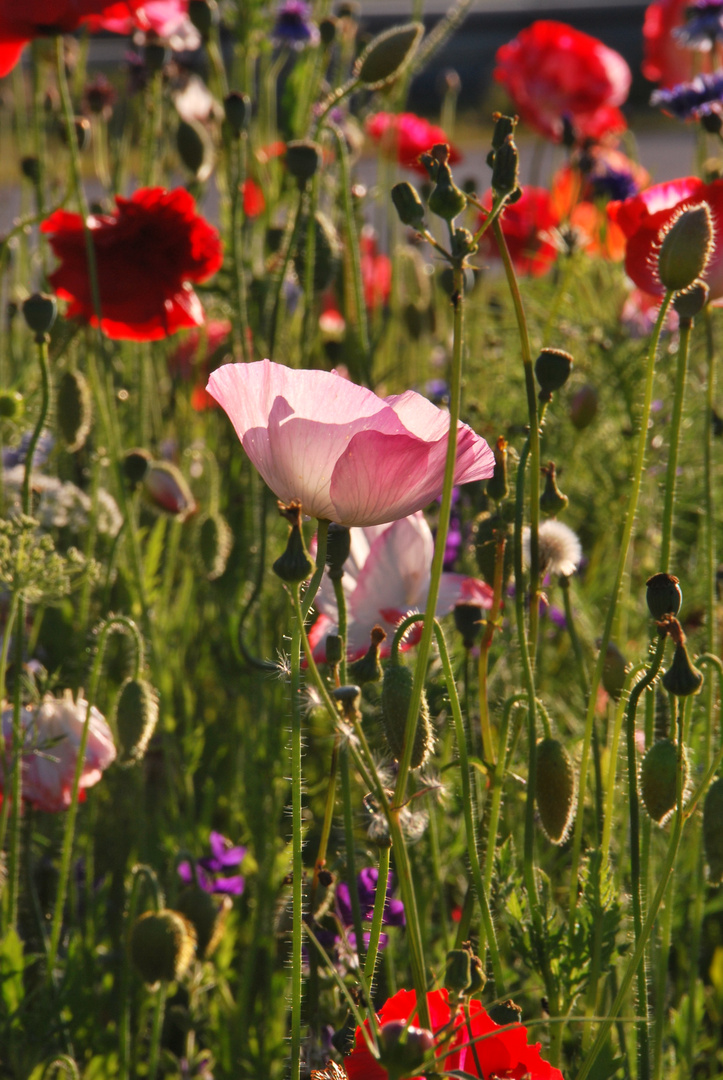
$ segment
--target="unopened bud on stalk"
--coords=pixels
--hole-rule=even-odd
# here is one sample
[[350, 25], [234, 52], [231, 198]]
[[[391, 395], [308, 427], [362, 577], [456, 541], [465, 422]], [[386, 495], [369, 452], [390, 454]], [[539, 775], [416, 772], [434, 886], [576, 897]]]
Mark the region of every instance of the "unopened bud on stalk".
[[497, 441], [493, 450], [494, 456], [494, 473], [487, 483], [487, 495], [498, 503], [507, 498], [509, 494], [509, 487], [507, 470], [508, 444], [504, 436], [500, 436]]
[[35, 333], [37, 342], [42, 342], [54, 324], [57, 314], [57, 303], [54, 297], [47, 294], [35, 293], [24, 301], [22, 310], [27, 326]]
[[22, 394], [16, 391], [0, 391], [0, 419], [17, 420], [24, 410], [24, 400]]
[[313, 177], [318, 170], [321, 160], [321, 149], [317, 144], [309, 140], [293, 140], [288, 143], [286, 149], [286, 166], [289, 172], [297, 181], [300, 187], [304, 187], [309, 180]]
[[284, 581], [291, 584], [296, 584], [308, 579], [314, 571], [315, 566], [306, 549], [301, 528], [301, 503], [295, 500], [287, 506], [279, 502], [279, 512], [289, 523], [291, 527], [289, 534], [285, 551], [273, 564], [273, 571]]
[[251, 104], [249, 96], [233, 90], [224, 100], [224, 112], [227, 123], [234, 136], [239, 137], [242, 131], [247, 127], [251, 114]]
[[492, 169], [491, 189], [496, 196], [510, 195], [518, 189], [519, 159], [518, 151], [512, 135], [508, 135], [500, 147], [495, 151]]
[[[388, 744], [394, 756], [399, 762], [402, 758], [405, 744], [406, 722], [413, 690], [413, 673], [409, 668], [393, 660], [385, 669], [382, 689], [381, 700], [384, 728]], [[419, 768], [424, 764], [433, 748], [433, 735], [426, 693], [422, 691], [410, 763], [410, 768]]]
[[561, 742], [553, 738], [546, 738], [538, 741], [535, 786], [535, 796], [542, 826], [547, 837], [553, 844], [561, 845], [567, 837], [574, 818], [577, 800], [577, 791], [576, 780], [571, 759]]
[[379, 1036], [380, 1062], [389, 1076], [396, 1078], [409, 1075], [418, 1070], [434, 1047], [434, 1038], [431, 1031], [413, 1026], [408, 1026], [404, 1020], [393, 1020], [382, 1025]]
[[379, 649], [381, 644], [387, 636], [382, 627], [375, 625], [370, 634], [371, 640], [369, 648], [364, 656], [348, 665], [347, 670], [350, 678], [361, 686], [370, 682], [377, 682], [381, 680], [383, 673], [379, 658]]
[[142, 448], [136, 448], [127, 452], [123, 458], [122, 469], [124, 474], [131, 484], [135, 485], [143, 481], [150, 466], [152, 459], [151, 454], [146, 450]]
[[545, 476], [545, 485], [540, 498], [540, 507], [543, 513], [550, 517], [554, 517], [568, 506], [569, 498], [558, 489], [556, 477], [556, 468], [554, 462], [549, 462], [547, 466], [541, 470]]
[[558, 390], [566, 383], [573, 368], [573, 357], [566, 351], [554, 348], [543, 348], [537, 358], [535, 365], [535, 374], [540, 387], [539, 399], [543, 402], [550, 402], [553, 392]]
[[496, 112], [492, 115], [495, 122], [491, 144], [491, 149], [486, 159], [487, 165], [491, 168], [493, 167], [495, 154], [504, 144], [506, 139], [510, 136], [514, 136], [514, 132], [518, 121], [517, 117], [510, 117]]
[[570, 407], [570, 419], [574, 427], [579, 430], [583, 430], [591, 424], [597, 415], [599, 404], [599, 397], [597, 389], [590, 384], [586, 384], [576, 391], [571, 400]]
[[197, 121], [188, 122], [182, 119], [178, 126], [176, 139], [179, 158], [195, 179], [202, 183], [208, 179], [213, 169], [214, 163], [214, 148], [206, 129]]
[[185, 478], [178, 468], [170, 462], [160, 461], [151, 461], [143, 478], [144, 491], [147, 499], [153, 507], [183, 522], [196, 511], [197, 505]]
[[619, 699], [625, 684], [627, 662], [621, 651], [613, 642], [608, 642], [602, 673], [602, 683], [605, 690], [615, 702]]
[[117, 734], [119, 746], [119, 759], [122, 764], [133, 764], [142, 760], [158, 720], [158, 695], [152, 685], [145, 679], [127, 678], [121, 687], [115, 705], [115, 730]]
[[191, 923], [179, 912], [167, 909], [156, 912], [147, 912], [139, 917], [133, 925], [130, 938], [130, 950], [132, 959], [147, 984], [154, 986], [162, 981], [169, 982], [179, 979], [187, 970], [193, 958], [196, 941], [196, 933]]
[[[437, 160], [437, 164], [435, 178], [436, 182], [428, 201], [430, 211], [449, 223], [466, 208], [467, 202], [464, 192], [456, 186], [446, 159], [448, 155], [448, 147], [445, 147], [444, 160]], [[436, 146], [432, 153], [433, 157], [437, 148]]]
[[213, 581], [222, 576], [225, 571], [230, 553], [233, 546], [233, 534], [230, 526], [223, 516], [217, 511], [210, 511], [198, 519], [195, 533], [197, 541], [199, 560], [208, 581]]
[[68, 453], [75, 453], [84, 446], [91, 428], [93, 412], [91, 391], [86, 379], [78, 370], [66, 370], [59, 380], [56, 393], [56, 416], [59, 429]]
[[22, 175], [33, 183], [37, 184], [40, 179], [40, 164], [38, 158], [33, 156], [26, 156], [22, 158], [20, 163]]
[[353, 72], [354, 77], [368, 89], [374, 90], [382, 87], [397, 78], [410, 62], [418, 46], [425, 29], [421, 22], [414, 21], [385, 31], [373, 39], [356, 62]]
[[219, 943], [223, 935], [228, 914], [233, 905], [230, 896], [224, 896], [220, 903], [210, 894], [198, 885], [191, 884], [182, 890], [177, 901], [177, 909], [193, 926], [196, 936], [196, 951], [199, 958], [204, 959], [211, 955]]
[[[659, 824], [663, 825], [676, 806], [677, 788], [678, 746], [672, 739], [666, 738], [655, 742], [646, 753], [641, 764], [639, 776], [640, 795], [646, 809], [651, 818]], [[685, 790], [688, 774], [687, 756], [683, 747], [683, 787]]]
[[418, 229], [423, 227], [425, 211], [420, 198], [415, 188], [409, 183], [405, 181], [394, 185], [391, 191], [391, 197], [402, 224]]
[[677, 616], [682, 602], [682, 592], [678, 578], [673, 575], [662, 572], [650, 577], [646, 583], [646, 598], [649, 611], [652, 618], [657, 621], [661, 620], [667, 615]]
[[213, 0], [189, 0], [188, 9], [188, 16], [191, 23], [199, 33], [203, 41], [207, 40], [213, 25], [214, 15], [216, 6]]
[[673, 299], [673, 306], [682, 323], [689, 322], [700, 313], [708, 302], [710, 291], [709, 286], [703, 281], [697, 280], [686, 289], [677, 293]]
[[703, 683], [703, 675], [691, 662], [685, 643], [685, 636], [677, 620], [672, 619], [667, 622], [668, 632], [676, 644], [672, 663], [663, 676], [661, 681], [664, 688], [670, 693], [679, 697], [686, 697], [699, 693]]
[[357, 715], [361, 694], [361, 690], [358, 685], [348, 684], [334, 688], [331, 692], [331, 697], [340, 703], [344, 716], [348, 719], [352, 719]]
[[349, 556], [351, 543], [350, 528], [333, 522], [328, 527], [327, 541], [326, 562], [329, 577], [332, 581], [339, 580], [343, 577], [344, 565]]
[[684, 290], [703, 274], [714, 248], [714, 238], [711, 212], [707, 203], [704, 202], [697, 206], [682, 210], [665, 231], [658, 256], [658, 276], [665, 288], [674, 291]]
[[333, 16], [328, 16], [320, 20], [319, 25], [320, 36], [322, 44], [327, 48], [333, 44], [337, 33], [337, 18]]
[[447, 952], [444, 986], [451, 993], [464, 994], [471, 981], [471, 949], [465, 947]]

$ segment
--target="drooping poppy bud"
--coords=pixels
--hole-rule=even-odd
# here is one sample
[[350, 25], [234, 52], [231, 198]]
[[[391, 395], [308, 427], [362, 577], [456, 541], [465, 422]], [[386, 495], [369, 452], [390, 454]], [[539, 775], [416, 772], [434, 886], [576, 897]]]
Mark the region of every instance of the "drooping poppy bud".
[[132, 959], [148, 986], [154, 986], [161, 982], [169, 982], [181, 978], [188, 968], [193, 958], [196, 942], [196, 935], [193, 925], [179, 912], [167, 909], [156, 912], [150, 911], [140, 916], [133, 925], [130, 938], [130, 950]]

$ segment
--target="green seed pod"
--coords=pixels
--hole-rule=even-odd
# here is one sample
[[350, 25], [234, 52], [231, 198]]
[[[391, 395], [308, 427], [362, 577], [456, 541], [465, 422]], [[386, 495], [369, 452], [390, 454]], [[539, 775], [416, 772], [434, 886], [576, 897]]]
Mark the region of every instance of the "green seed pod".
[[200, 960], [208, 958], [218, 945], [223, 935], [228, 914], [233, 905], [230, 896], [224, 896], [219, 904], [213, 896], [198, 885], [191, 884], [182, 890], [177, 901], [177, 909], [193, 926], [196, 936], [196, 952]]
[[251, 114], [251, 102], [249, 96], [234, 90], [224, 100], [224, 110], [226, 122], [234, 136], [238, 137], [248, 124]]
[[573, 358], [570, 353], [560, 349], [552, 348], [543, 348], [537, 358], [535, 365], [535, 374], [540, 387], [539, 397], [542, 402], [550, 401], [553, 393], [565, 385], [573, 368]]
[[286, 165], [289, 172], [298, 182], [302, 188], [315, 174], [321, 162], [321, 149], [318, 144], [308, 140], [293, 140], [288, 143], [286, 149]]
[[92, 424], [92, 395], [86, 379], [79, 371], [67, 370], [59, 380], [56, 396], [56, 413], [59, 429], [68, 452], [75, 453], [84, 446]]
[[[340, 244], [337, 232], [329, 218], [324, 214], [318, 212], [315, 216], [315, 236], [313, 282], [314, 292], [321, 293], [330, 285], [336, 273], [340, 256]], [[294, 268], [300, 282], [304, 284], [306, 271], [306, 236], [309, 225], [307, 218], [302, 224], [298, 243], [293, 258]]]
[[522, 1015], [522, 1010], [511, 998], [494, 1004], [487, 1009], [488, 1016], [498, 1025], [503, 1026], [519, 1023]]
[[[659, 824], [664, 824], [676, 806], [677, 774], [677, 758], [678, 750], [677, 743], [668, 738], [654, 742], [643, 758], [639, 773], [639, 785], [641, 798], [650, 817]], [[684, 748], [683, 761], [684, 770], [683, 783], [684, 791], [688, 778], [688, 767], [687, 756]]]
[[682, 641], [676, 645], [672, 664], [664, 674], [661, 681], [664, 688], [670, 693], [679, 697], [685, 697], [699, 693], [703, 683], [703, 674], [692, 664], [685, 645]]
[[547, 466], [542, 470], [546, 478], [544, 489], [540, 497], [540, 508], [546, 516], [553, 517], [564, 510], [567, 506], [569, 501], [568, 497], [558, 489], [556, 477], [556, 468], [554, 462], [549, 462]]
[[684, 290], [703, 274], [713, 249], [713, 229], [711, 213], [708, 204], [704, 202], [697, 206], [682, 210], [665, 231], [658, 257], [658, 277], [666, 289], [676, 291]]
[[57, 315], [57, 303], [55, 297], [47, 294], [35, 293], [24, 301], [22, 310], [27, 326], [35, 333], [37, 341], [42, 341], [52, 327]]
[[424, 207], [416, 190], [410, 183], [405, 181], [395, 184], [391, 190], [392, 201], [402, 224], [418, 229], [422, 229], [425, 215]]
[[158, 694], [151, 684], [143, 679], [127, 678], [122, 685], [116, 701], [114, 725], [119, 745], [119, 762], [123, 764], [134, 764], [142, 760], [158, 720]]
[[[391, 662], [385, 669], [382, 687], [381, 702], [385, 733], [390, 748], [396, 760], [401, 760], [404, 748], [404, 739], [408, 709], [412, 695], [413, 681], [413, 674], [410, 669], [399, 663]], [[422, 694], [410, 764], [410, 768], [419, 768], [424, 764], [433, 748], [433, 735], [426, 695], [422, 690]]]
[[438, 162], [436, 172], [436, 183], [429, 197], [428, 203], [430, 211], [449, 223], [466, 208], [467, 202], [465, 194], [454, 183], [450, 169], [446, 162]]
[[379, 647], [386, 637], [386, 632], [379, 626], [374, 626], [371, 632], [371, 641], [370, 646], [365, 655], [347, 666], [348, 677], [360, 686], [370, 682], [379, 682], [384, 674], [379, 659]]
[[293, 525], [289, 534], [285, 551], [274, 563], [272, 569], [283, 581], [292, 584], [299, 583], [308, 579], [315, 569], [315, 565], [307, 553], [300, 527], [297, 524]]
[[379, 89], [398, 77], [410, 62], [418, 46], [425, 29], [421, 22], [411, 22], [404, 25], [393, 27], [375, 37], [357, 60], [353, 72], [354, 77], [368, 89]]
[[650, 614], [654, 620], [659, 621], [667, 615], [677, 616], [682, 603], [682, 591], [678, 578], [673, 575], [661, 572], [650, 577], [646, 583], [646, 599]]
[[673, 306], [682, 322], [689, 322], [696, 317], [708, 302], [710, 291], [709, 286], [703, 281], [696, 281], [686, 289], [676, 294], [673, 299]]
[[723, 777], [719, 777], [711, 785], [706, 796], [703, 809], [703, 837], [705, 854], [709, 869], [709, 880], [713, 883], [719, 883], [723, 878]]
[[452, 950], [447, 953], [444, 986], [448, 991], [463, 995], [471, 981], [471, 950], [466, 948]]
[[471, 996], [481, 992], [486, 985], [487, 979], [481, 960], [478, 956], [472, 954], [471, 961], [471, 976], [470, 983], [467, 988], [466, 995]]
[[535, 796], [543, 830], [550, 841], [558, 845], [563, 843], [567, 837], [575, 815], [577, 796], [576, 780], [571, 759], [561, 742], [553, 738], [544, 738], [538, 742], [535, 787]]
[[177, 131], [176, 140], [179, 156], [183, 164], [198, 182], [203, 183], [209, 178], [213, 170], [215, 156], [212, 142], [205, 128], [197, 121], [188, 122], [181, 119]]
[[147, 912], [139, 917], [134, 924], [130, 936], [130, 947], [131, 957], [146, 983], [153, 987], [161, 981], [169, 982], [181, 978], [188, 968], [193, 958], [196, 941], [196, 933], [191, 923], [179, 912], [167, 909], [156, 912]]
[[196, 532], [200, 562], [207, 579], [211, 582], [222, 576], [225, 571], [230, 553], [233, 546], [233, 533], [225, 518], [216, 511], [206, 513], [199, 518], [196, 527]]
[[495, 150], [492, 171], [491, 188], [496, 196], [510, 195], [518, 189], [519, 169], [519, 154], [513, 136], [508, 135], [499, 149]]
[[434, 1047], [434, 1038], [431, 1031], [413, 1026], [408, 1026], [405, 1020], [391, 1020], [381, 1025], [379, 1036], [380, 1062], [389, 1075], [394, 1077], [405, 1076], [418, 1071]]

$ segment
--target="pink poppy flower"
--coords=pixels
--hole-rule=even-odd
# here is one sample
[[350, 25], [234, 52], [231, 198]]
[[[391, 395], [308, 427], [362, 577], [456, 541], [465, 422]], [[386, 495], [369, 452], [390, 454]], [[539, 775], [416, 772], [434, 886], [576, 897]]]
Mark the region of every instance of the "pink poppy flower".
[[[347, 656], [350, 661], [364, 655], [369, 647], [371, 629], [378, 624], [387, 632], [387, 638], [379, 649], [382, 656], [389, 656], [394, 629], [408, 614], [426, 609], [435, 540], [422, 512], [418, 512], [387, 525], [351, 530], [351, 553], [345, 565], [342, 583], [347, 605]], [[458, 601], [472, 597], [485, 608], [491, 607], [492, 590], [484, 583], [457, 573], [442, 573], [436, 609], [436, 616], [448, 615]], [[316, 661], [324, 661], [326, 637], [338, 632], [338, 612], [332, 583], [325, 573], [315, 602], [320, 614], [310, 632], [310, 640]], [[418, 642], [421, 632], [421, 622], [411, 629], [401, 647], [405, 651]]]
[[[38, 809], [51, 812], [62, 811], [70, 805], [73, 781], [88, 704], [82, 697], [75, 702], [68, 691], [62, 699], [47, 694], [39, 708], [28, 706], [23, 709], [21, 718], [24, 734], [22, 789], [23, 798]], [[92, 706], [88, 738], [80, 781], [81, 791], [94, 785], [101, 779], [102, 773], [115, 759], [116, 752], [111, 731], [102, 714]], [[13, 713], [12, 707], [2, 711], [2, 729], [8, 760], [11, 753]], [[0, 787], [4, 787], [4, 779], [0, 771]]]
[[[414, 170], [427, 178], [426, 170], [419, 160], [421, 154], [430, 151], [435, 144], [448, 144], [449, 140], [443, 129], [412, 113], [393, 114], [388, 112], [379, 112], [370, 117], [366, 124], [367, 132], [374, 141], [379, 144], [387, 157], [396, 158], [403, 167]], [[454, 146], [450, 146], [449, 164], [453, 165], [461, 160], [461, 154]]]
[[[658, 277], [656, 257], [661, 240], [661, 232], [672, 220], [679, 210], [694, 207], [704, 202], [709, 205], [713, 221], [714, 239], [723, 235], [723, 181], [719, 180], [706, 184], [697, 177], [688, 177], [652, 186], [634, 197], [608, 204], [608, 215], [622, 230], [627, 240], [625, 259], [625, 272], [641, 290], [654, 296], [662, 296], [665, 291]], [[710, 299], [714, 300], [723, 296], [723, 249], [717, 242], [703, 276], [710, 289]]]
[[[298, 498], [305, 514], [349, 526], [377, 525], [404, 517], [425, 506], [441, 494], [450, 417], [412, 390], [383, 399], [333, 372], [291, 369], [266, 360], [249, 364], [224, 365], [212, 373], [206, 388], [226, 411], [249, 458], [277, 497], [287, 503]], [[459, 422], [455, 484], [491, 477], [495, 459], [487, 443], [466, 425]]]

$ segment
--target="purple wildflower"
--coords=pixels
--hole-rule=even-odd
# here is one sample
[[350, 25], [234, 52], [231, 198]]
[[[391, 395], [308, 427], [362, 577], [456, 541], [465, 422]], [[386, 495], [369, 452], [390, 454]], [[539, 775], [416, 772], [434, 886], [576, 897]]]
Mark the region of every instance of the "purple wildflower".
[[[227, 870], [240, 867], [247, 850], [244, 846], [232, 846], [231, 842], [220, 833], [211, 830], [209, 839], [211, 854], [200, 858], [196, 864], [196, 881], [201, 888], [210, 893], [233, 895], [241, 895], [244, 890], [244, 878], [239, 874], [226, 876]], [[193, 869], [189, 861], [179, 863], [178, 874], [185, 883], [190, 884], [194, 879]]]
[[[361, 870], [357, 877], [357, 886], [362, 920], [372, 920], [378, 880], [378, 870], [372, 867]], [[392, 876], [391, 871], [387, 880], [386, 899], [382, 922], [388, 926], [404, 926], [406, 922], [403, 903], [391, 897], [392, 887]], [[349, 888], [345, 882], [339, 882], [336, 893], [336, 903], [338, 916], [345, 927], [353, 927], [353, 918]]]
[[275, 45], [293, 48], [298, 50], [310, 45], [316, 45], [319, 41], [320, 36], [318, 27], [311, 20], [310, 4], [304, 0], [283, 0], [277, 11], [276, 23], [272, 31], [272, 39]]
[[719, 0], [695, 0], [686, 9], [686, 23], [681, 27], [673, 29], [672, 34], [679, 45], [696, 50], [706, 52], [711, 50], [716, 41], [723, 39], [723, 2]]
[[[20, 444], [16, 447], [2, 447], [2, 465], [4, 469], [11, 469], [21, 464], [25, 464], [32, 435], [32, 432], [28, 431], [22, 434]], [[41, 468], [46, 463], [55, 443], [55, 437], [45, 429], [40, 436], [33, 455], [33, 468]]]
[[679, 84], [669, 90], [661, 89], [654, 91], [651, 97], [651, 105], [660, 107], [666, 112], [682, 120], [703, 120], [712, 115], [719, 115], [723, 110], [723, 69], [712, 73], [699, 75], [689, 82]]

